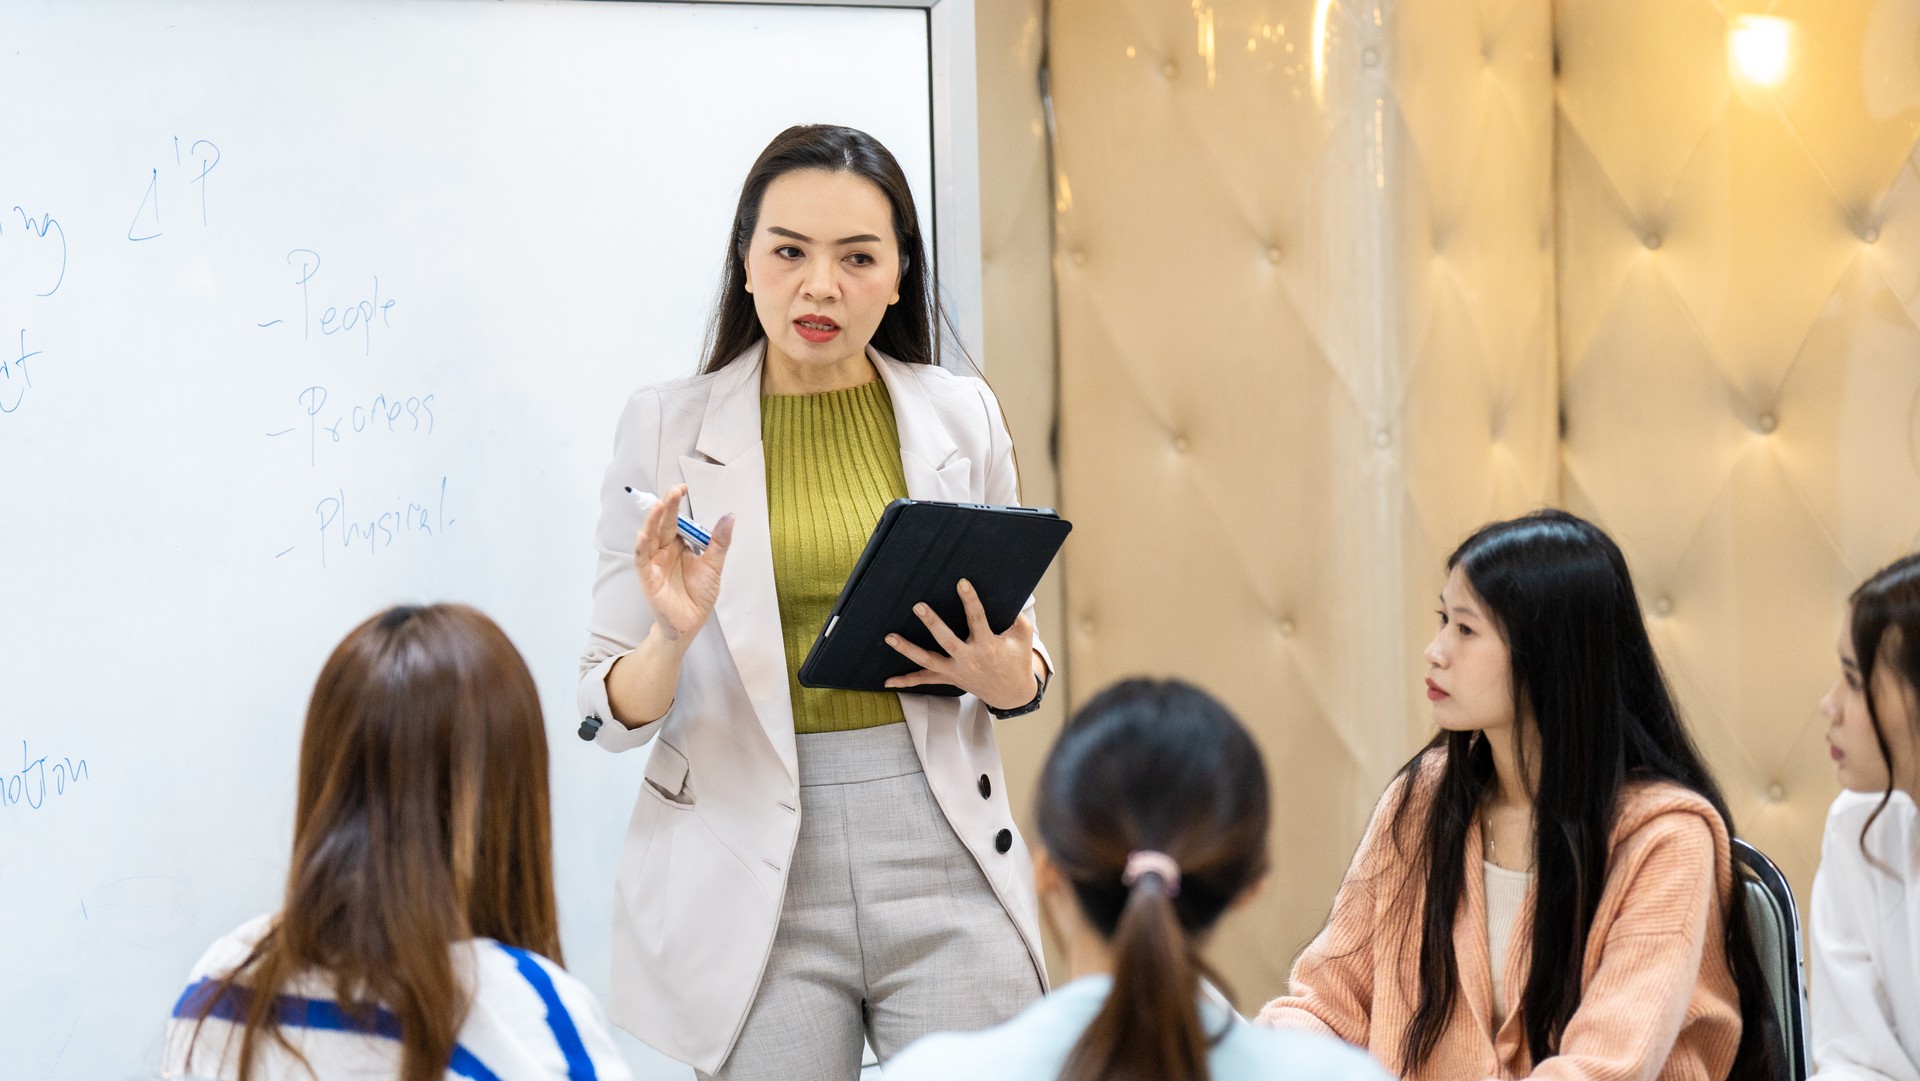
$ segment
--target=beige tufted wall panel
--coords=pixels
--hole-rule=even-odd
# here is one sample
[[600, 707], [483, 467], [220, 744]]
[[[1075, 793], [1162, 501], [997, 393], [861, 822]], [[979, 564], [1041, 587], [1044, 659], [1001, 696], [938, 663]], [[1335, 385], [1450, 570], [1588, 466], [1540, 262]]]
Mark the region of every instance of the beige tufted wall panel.
[[1425, 702], [1414, 695], [1444, 554], [1475, 523], [1551, 501], [1557, 493], [1551, 183], [1553, 112], [1548, 0], [1183, 0], [1052, 0], [1062, 505], [1078, 526], [1065, 564], [1074, 698], [1127, 674], [1180, 674], [1215, 690], [1256, 729], [1275, 777], [1275, 875], [1256, 907], [1225, 925], [1212, 953], [1246, 1006], [1280, 990], [1292, 955], [1318, 927], [1380, 785], [1426, 733]]
[[[1746, 835], [1780, 862], [1804, 901], [1816, 865], [1824, 811], [1836, 790], [1816, 703], [1834, 676], [1833, 643], [1848, 589], [1867, 573], [1920, 541], [1920, 182], [1914, 156], [1920, 125], [1920, 2], [1789, 0], [1750, 6], [1704, 0], [1558, 0], [1559, 352], [1566, 421], [1563, 477], [1567, 504], [1613, 531], [1632, 562], [1659, 649]], [[1729, 75], [1729, 21], [1760, 11], [1792, 21], [1797, 57], [1784, 84], [1762, 91]]]
[[[1031, 505], [1058, 505], [1058, 484], [1052, 442], [1056, 405], [1055, 323], [1051, 261], [1052, 217], [1046, 132], [1038, 79], [1045, 46], [1042, 0], [978, 0], [975, 7], [982, 194], [982, 241], [985, 340], [981, 362], [999, 397], [1015, 439], [1021, 468], [1023, 501]], [[1032, 838], [1031, 798], [1044, 756], [1063, 720], [1071, 678], [1059, 563], [1040, 590], [1037, 618], [1058, 664], [1054, 689], [1040, 712], [998, 726], [1009, 791], [1023, 828]], [[1061, 972], [1056, 956], [1050, 966]]]

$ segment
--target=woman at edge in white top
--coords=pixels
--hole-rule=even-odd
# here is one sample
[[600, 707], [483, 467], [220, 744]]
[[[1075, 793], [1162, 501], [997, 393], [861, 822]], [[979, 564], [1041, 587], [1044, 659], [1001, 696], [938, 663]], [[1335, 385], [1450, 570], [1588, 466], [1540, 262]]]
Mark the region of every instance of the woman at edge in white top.
[[1920, 825], [1914, 801], [1920, 794], [1920, 609], [1920, 555], [1908, 555], [1872, 575], [1852, 594], [1848, 621], [1838, 636], [1841, 674], [1820, 704], [1831, 725], [1827, 737], [1843, 791], [1829, 811], [1811, 902], [1811, 1031], [1816, 1072], [1823, 1077], [1920, 1081]]
[[546, 735], [536, 689], [521, 656], [491, 619], [464, 605], [390, 608], [354, 628], [327, 659], [310, 700], [300, 752], [292, 860], [281, 910], [249, 921], [206, 951], [174, 1009], [163, 1052], [165, 1076], [247, 1081], [629, 1081], [603, 1012], [586, 988], [562, 969], [552, 878]]
[[1072, 981], [996, 1029], [928, 1036], [886, 1065], [886, 1081], [942, 1081], [991, 1077], [1004, 1081], [1215, 1081], [1283, 1077], [1304, 1081], [1386, 1081], [1386, 1074], [1367, 1055], [1326, 1036], [1257, 1029], [1202, 993], [1201, 977], [1212, 975], [1197, 951], [1222, 914], [1253, 896], [1268, 867], [1269, 790], [1258, 747], [1233, 715], [1208, 694], [1182, 682], [1141, 680], [1118, 683], [1088, 702], [1063, 729], [1043, 768], [1036, 811], [1040, 844], [1032, 857], [1044, 913], [1067, 951]]

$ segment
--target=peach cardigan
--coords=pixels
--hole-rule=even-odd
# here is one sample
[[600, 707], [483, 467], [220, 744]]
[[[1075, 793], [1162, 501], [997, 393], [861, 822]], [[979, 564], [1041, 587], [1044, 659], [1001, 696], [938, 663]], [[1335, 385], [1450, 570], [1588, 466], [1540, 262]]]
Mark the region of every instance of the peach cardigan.
[[[1505, 975], [1507, 1021], [1495, 1033], [1491, 1025], [1491, 978], [1479, 824], [1471, 826], [1462, 858], [1471, 861], [1452, 937], [1460, 976], [1454, 1010], [1431, 1057], [1405, 1077], [1435, 1081], [1526, 1077], [1604, 1081], [1723, 1081], [1730, 1069], [1742, 1034], [1739, 1001], [1723, 949], [1723, 899], [1731, 895], [1732, 872], [1728, 837], [1722, 821], [1703, 797], [1674, 783], [1642, 782], [1624, 787], [1612, 836], [1608, 873], [1582, 961], [1582, 1001], [1562, 1033], [1560, 1053], [1536, 1065], [1528, 1053], [1520, 1005], [1531, 957], [1532, 889], [1514, 925]], [[1396, 782], [1382, 798], [1335, 900], [1328, 924], [1297, 960], [1291, 975], [1291, 993], [1266, 1005], [1257, 1020], [1273, 1027], [1325, 1032], [1370, 1051], [1392, 1070], [1398, 1065], [1402, 1041], [1418, 1004], [1418, 947], [1423, 886], [1396, 852], [1389, 825], [1403, 782]], [[1440, 771], [1437, 754], [1421, 768], [1413, 797], [1428, 802]], [[1408, 822], [1406, 843], [1417, 844], [1418, 814]]]

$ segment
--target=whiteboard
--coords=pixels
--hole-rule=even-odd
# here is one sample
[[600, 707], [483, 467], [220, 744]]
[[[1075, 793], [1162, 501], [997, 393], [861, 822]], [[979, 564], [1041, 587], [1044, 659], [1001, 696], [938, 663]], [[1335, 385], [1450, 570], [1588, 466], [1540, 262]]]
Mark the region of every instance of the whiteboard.
[[0, 21], [0, 593], [0, 1079], [119, 1079], [152, 1073], [166, 1015], [205, 945], [251, 915], [277, 907], [289, 848], [298, 736], [313, 679], [330, 648], [363, 617], [390, 603], [458, 599], [500, 621], [537, 675], [551, 735], [558, 893], [569, 966], [604, 996], [615, 859], [643, 762], [589, 748], [573, 735], [576, 660], [585, 640], [597, 491], [619, 409], [634, 386], [693, 372], [741, 178], [768, 138], [790, 123], [832, 121], [871, 131], [901, 159], [932, 234], [936, 129], [926, 9], [455, 0], [7, 1]]

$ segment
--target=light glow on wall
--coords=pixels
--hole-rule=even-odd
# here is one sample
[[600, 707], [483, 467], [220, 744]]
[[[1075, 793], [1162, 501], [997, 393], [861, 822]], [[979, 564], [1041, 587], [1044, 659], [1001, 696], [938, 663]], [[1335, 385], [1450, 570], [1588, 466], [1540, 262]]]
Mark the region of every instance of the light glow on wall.
[[1741, 15], [1734, 19], [1728, 33], [1728, 54], [1730, 71], [1738, 79], [1754, 86], [1765, 88], [1777, 87], [1784, 82], [1792, 67], [1794, 48], [1794, 23], [1784, 18], [1760, 15]]
[[1327, 56], [1328, 19], [1335, 0], [1316, 0], [1311, 29], [1311, 82], [1316, 105], [1324, 105]]

